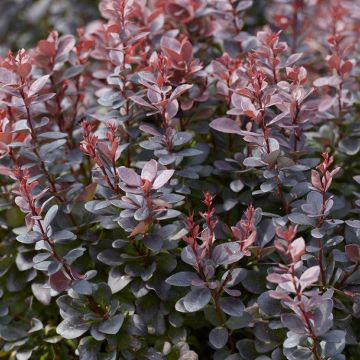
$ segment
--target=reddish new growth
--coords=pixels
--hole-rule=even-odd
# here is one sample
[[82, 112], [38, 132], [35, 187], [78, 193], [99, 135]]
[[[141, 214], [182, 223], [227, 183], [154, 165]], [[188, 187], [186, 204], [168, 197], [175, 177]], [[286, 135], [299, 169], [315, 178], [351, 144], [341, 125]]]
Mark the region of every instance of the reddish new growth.
[[116, 194], [120, 193], [119, 182], [119, 178], [116, 166], [116, 162], [119, 156], [120, 156], [119, 149], [120, 140], [117, 135], [117, 126], [111, 123], [106, 124], [107, 129], [106, 135], [109, 145], [106, 145], [104, 141], [99, 141], [98, 137], [93, 133], [94, 125], [85, 121], [82, 123], [83, 131], [83, 141], [81, 141], [80, 147], [81, 151], [87, 155], [96, 162], [102, 173], [104, 179], [111, 190]]
[[195, 254], [196, 253], [197, 253], [198, 246], [197, 239], [199, 235], [199, 231], [200, 227], [195, 221], [194, 219], [194, 215], [193, 213], [187, 217], [187, 223], [186, 227], [188, 231], [188, 235], [183, 237], [183, 241], [184, 241], [191, 246]]
[[29, 82], [30, 78], [30, 74], [32, 69], [32, 67], [29, 56], [25, 49], [22, 49], [18, 51], [16, 58], [10, 50], [7, 56], [4, 60], [1, 65], [4, 68], [12, 71], [17, 74], [18, 77], [11, 79], [10, 85], [19, 84], [24, 85]]
[[[126, 195], [121, 197], [121, 200], [128, 209], [138, 208], [137, 224], [133, 229], [129, 236], [135, 236], [139, 234], [146, 234], [156, 215], [167, 209], [171, 208], [171, 204], [161, 198], [161, 194], [160, 189], [169, 182], [175, 171], [168, 169], [161, 169], [157, 161], [153, 159], [143, 165], [141, 175], [138, 175], [134, 170], [124, 167], [120, 167], [118, 170], [119, 177], [121, 181], [120, 188], [124, 191]], [[133, 194], [137, 194], [142, 197], [141, 201], [135, 199]]]
[[170, 84], [170, 79], [171, 75], [170, 70], [170, 61], [167, 56], [164, 55], [160, 53], [154, 52], [151, 56], [149, 60], [149, 65], [148, 69], [151, 73], [156, 74], [156, 83], [161, 87], [165, 86]]
[[[268, 276], [268, 280], [271, 282], [280, 283], [284, 280], [290, 281], [291, 291], [296, 290], [297, 296], [301, 296], [301, 290], [298, 286], [296, 277], [295, 272], [302, 264], [301, 258], [305, 253], [305, 240], [301, 237], [295, 239], [296, 235], [297, 227], [289, 226], [288, 230], [284, 230], [278, 227], [276, 229], [276, 233], [278, 237], [274, 242], [275, 249], [286, 258], [287, 265], [279, 264], [279, 266], [275, 269], [275, 273], [273, 273]], [[278, 277], [278, 274], [282, 274], [283, 279], [281, 281], [281, 277]]]
[[96, 161], [99, 166], [102, 165], [101, 159], [97, 156], [96, 151], [96, 146], [98, 142], [98, 137], [96, 136], [92, 133], [93, 129], [93, 125], [89, 122], [84, 121], [82, 124], [83, 130], [83, 136], [84, 140], [82, 142], [81, 140], [80, 148], [84, 153]]
[[314, 189], [320, 192], [322, 196], [322, 207], [318, 225], [321, 226], [325, 219], [326, 214], [328, 211], [328, 207], [331, 207], [330, 203], [331, 197], [327, 197], [326, 194], [331, 185], [333, 178], [340, 171], [340, 167], [337, 167], [331, 171], [329, 171], [330, 167], [334, 161], [333, 156], [330, 156], [328, 152], [324, 152], [320, 155], [322, 155], [323, 159], [322, 163], [316, 167], [316, 170], [312, 170], [311, 175], [311, 182]]
[[117, 184], [119, 180], [118, 177], [116, 166], [116, 162], [120, 155], [118, 151], [120, 143], [120, 139], [117, 135], [118, 126], [110, 122], [106, 124], [106, 126], [108, 131], [106, 133], [106, 137], [109, 143], [109, 147], [101, 146], [101, 147], [107, 159], [110, 160], [112, 168], [113, 168], [114, 176], [115, 183]]
[[75, 50], [79, 63], [83, 65], [84, 64], [88, 61], [91, 51], [93, 48], [94, 44], [94, 40], [90, 39], [89, 39], [85, 36], [85, 32], [83, 28], [79, 28], [77, 31], [79, 36], [79, 40], [75, 47]]
[[349, 12], [350, 8], [344, 5], [342, 1], [334, 0], [329, 7], [329, 17], [328, 21], [324, 23], [324, 29], [329, 35], [325, 44], [326, 50], [325, 60], [330, 72], [329, 76], [319, 78], [314, 81], [314, 85], [318, 87], [323, 87], [324, 91], [324, 95], [319, 107], [323, 113], [328, 113], [331, 108], [331, 115], [341, 119], [344, 111], [344, 110], [350, 108], [355, 100], [355, 97], [351, 89], [352, 79], [351, 73], [356, 62], [356, 58], [350, 59], [351, 51], [355, 46], [358, 39], [356, 33], [351, 31], [352, 24], [347, 21], [351, 16]]
[[18, 188], [12, 191], [16, 194], [15, 202], [26, 215], [25, 220], [29, 229], [33, 229], [36, 236], [38, 236], [38, 240], [43, 240], [49, 246], [52, 257], [63, 266], [56, 272], [50, 275], [49, 281], [52, 288], [60, 292], [66, 290], [70, 285], [72, 281], [76, 280], [83, 279], [83, 276], [79, 274], [58, 254], [55, 242], [51, 237], [52, 231], [50, 227], [45, 225], [41, 215], [44, 209], [46, 202], [40, 207], [38, 206], [38, 202], [45, 194], [48, 190], [46, 188], [36, 194], [36, 189], [39, 184], [37, 180], [31, 182], [28, 170], [24, 170], [17, 166], [13, 172], [13, 177], [17, 180]]
[[163, 37], [161, 42], [161, 46], [162, 50], [167, 57], [170, 67], [172, 71], [172, 78], [179, 83], [188, 81], [192, 75], [196, 73], [202, 69], [202, 65], [199, 60], [193, 58], [193, 48], [191, 43], [185, 38], [182, 39], [181, 42], [175, 39], [168, 37]]
[[291, 0], [289, 1], [277, 1], [275, 7], [275, 11], [271, 14], [272, 20], [277, 27], [281, 29], [290, 33], [291, 37], [291, 50], [294, 54], [301, 45], [300, 40], [304, 39], [303, 38], [306, 30], [307, 21], [306, 16], [306, 2], [303, 0]]
[[[213, 238], [215, 227], [217, 223], [217, 220], [214, 220], [215, 209], [213, 206], [213, 197], [209, 192], [205, 192], [204, 194], [204, 198], [203, 203], [206, 207], [206, 211], [204, 212], [199, 212], [200, 216], [205, 220], [208, 230], [208, 239]], [[209, 248], [211, 249], [212, 240], [209, 240]]]
[[332, 35], [328, 39], [328, 43], [330, 47], [331, 54], [325, 59], [330, 69], [336, 73], [339, 79], [337, 82], [337, 90], [338, 110], [339, 116], [344, 108], [343, 89], [345, 79], [351, 71], [353, 67], [353, 63], [345, 58], [350, 48], [345, 31], [339, 31], [342, 27], [341, 22], [345, 20], [348, 12], [341, 4], [339, 1], [330, 8], [332, 21], [331, 26]]
[[294, 128], [293, 132], [294, 136], [293, 147], [295, 153], [298, 149], [298, 144], [301, 139], [301, 127], [299, 126], [300, 118], [300, 114], [305, 99], [311, 94], [313, 90], [307, 91], [303, 87], [307, 80], [307, 70], [303, 67], [297, 67], [295, 66], [291, 68], [286, 68], [286, 71], [288, 79], [291, 83], [290, 87], [291, 91], [291, 95], [290, 110], [292, 125]]
[[303, 330], [312, 340], [312, 345], [310, 349], [313, 354], [315, 359], [321, 359], [318, 350], [318, 343], [316, 331], [313, 325], [314, 312], [317, 306], [321, 304], [322, 299], [313, 295], [313, 304], [307, 297], [311, 293], [305, 289], [311, 286], [318, 281], [320, 270], [320, 266], [314, 266], [307, 269], [299, 277], [298, 275], [303, 265], [301, 258], [305, 253], [305, 242], [302, 237], [295, 239], [297, 228], [290, 226], [286, 231], [278, 227], [276, 231], [278, 238], [274, 242], [275, 247], [279, 253], [284, 255], [287, 259], [287, 265], [279, 264], [267, 277], [268, 281], [278, 284], [278, 288], [274, 291], [271, 291], [271, 297], [282, 300], [295, 314], [286, 316], [294, 316], [302, 322]]
[[298, 261], [305, 252], [304, 251], [296, 252], [297, 247], [297, 243], [293, 242], [296, 236], [297, 226], [290, 226], [286, 231], [279, 227], [276, 228], [276, 234], [280, 238], [274, 241], [274, 245], [277, 251], [287, 257], [290, 264]]
[[268, 128], [265, 119], [265, 111], [272, 99], [268, 89], [267, 75], [266, 74], [259, 65], [258, 56], [256, 52], [252, 52], [248, 54], [247, 62], [244, 67], [246, 85], [236, 89], [232, 98], [232, 102], [235, 108], [229, 111], [228, 114], [234, 115], [238, 115], [242, 114], [248, 117], [259, 126], [263, 134], [265, 150], [268, 155], [271, 151], [270, 146], [270, 128]]
[[255, 209], [251, 203], [244, 214], [244, 218], [237, 223], [236, 226], [231, 227], [232, 232], [235, 239], [240, 245], [240, 249], [246, 256], [250, 256], [249, 247], [255, 242], [257, 233], [255, 226]]
[[225, 52], [222, 56], [217, 59], [212, 61], [212, 72], [210, 75], [214, 76], [214, 78], [218, 80], [216, 86], [218, 96], [224, 99], [229, 106], [231, 103], [231, 89], [235, 88], [240, 79], [238, 74], [238, 70], [242, 65], [243, 62], [242, 59], [238, 58], [233, 59], [229, 54]]
[[30, 175], [28, 170], [23, 170], [17, 166], [13, 172], [13, 175], [19, 183], [17, 189], [13, 190], [13, 193], [17, 195], [15, 202], [23, 212], [27, 214], [25, 218], [28, 228], [32, 228], [35, 224], [35, 220], [39, 220], [41, 217], [41, 213], [42, 209], [36, 206], [36, 201], [40, 199], [48, 190], [47, 188], [43, 189], [42, 191], [35, 195], [33, 195], [34, 189], [38, 186], [39, 182], [37, 181], [29, 181]]
[[[9, 155], [12, 160], [15, 161], [15, 157], [13, 149], [9, 145], [14, 142], [20, 142], [18, 143], [26, 142], [27, 134], [23, 132], [13, 132], [13, 125], [11, 119], [13, 118], [10, 116], [8, 116], [8, 111], [4, 109], [0, 109], [0, 157], [4, 157]], [[2, 167], [1, 172], [2, 175], [10, 175], [10, 170], [5, 167]]]
[[196, 269], [201, 272], [201, 260], [211, 258], [212, 248], [213, 242], [215, 241], [214, 230], [218, 220], [214, 219], [215, 209], [213, 206], [213, 196], [208, 192], [204, 192], [204, 198], [203, 202], [206, 207], [206, 212], [199, 212], [200, 216], [205, 220], [206, 226], [202, 231], [198, 230], [201, 228], [196, 224], [194, 220], [193, 214], [187, 218], [187, 228], [189, 232], [189, 235], [183, 237], [183, 240], [191, 246], [197, 260]]
[[268, 28], [266, 28], [265, 31], [258, 32], [257, 37], [260, 42], [261, 46], [256, 50], [257, 55], [262, 58], [269, 72], [269, 76], [275, 84], [279, 82], [279, 66], [281, 61], [280, 56], [287, 48], [286, 43], [279, 41], [280, 37], [281, 31], [274, 33]]

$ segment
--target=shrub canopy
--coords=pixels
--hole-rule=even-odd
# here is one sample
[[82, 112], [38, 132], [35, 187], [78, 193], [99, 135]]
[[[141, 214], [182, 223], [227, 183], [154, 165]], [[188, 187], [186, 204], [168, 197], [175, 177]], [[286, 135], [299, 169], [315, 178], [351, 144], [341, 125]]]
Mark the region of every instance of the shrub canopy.
[[101, 17], [71, 35], [53, 31], [33, 49], [11, 53], [0, 59], [0, 252], [0, 358], [21, 360], [78, 359], [83, 360], [114, 359], [319, 360], [359, 359], [360, 301], [360, 178], [359, 67], [359, 1], [281, 0], [270, 3], [226, 0], [102, 0], [99, 6]]

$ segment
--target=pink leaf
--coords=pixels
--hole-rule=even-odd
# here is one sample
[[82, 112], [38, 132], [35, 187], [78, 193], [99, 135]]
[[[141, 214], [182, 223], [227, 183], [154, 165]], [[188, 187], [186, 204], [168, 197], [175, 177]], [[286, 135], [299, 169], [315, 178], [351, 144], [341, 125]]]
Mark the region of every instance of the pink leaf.
[[339, 55], [335, 54], [328, 56], [326, 60], [327, 60], [328, 66], [333, 69], [338, 69], [340, 65], [340, 59]]
[[181, 45], [181, 47], [180, 52], [182, 57], [185, 62], [189, 64], [191, 62], [193, 55], [192, 56], [193, 48], [190, 42], [188, 41], [184, 41]]
[[317, 79], [313, 82], [313, 85], [317, 87], [321, 87], [329, 85], [329, 78], [327, 77], [321, 77]]
[[293, 260], [297, 262], [305, 252], [305, 243], [304, 239], [300, 237], [292, 242], [290, 252]]
[[171, 95], [170, 99], [172, 100], [178, 97], [191, 88], [194, 85], [184, 84], [177, 87], [176, 88]]
[[30, 87], [28, 95], [29, 95], [29, 97], [33, 96], [41, 91], [41, 90], [46, 84], [50, 76], [49, 75], [45, 75], [34, 81]]
[[315, 170], [312, 170], [311, 173], [311, 180], [313, 187], [320, 191], [322, 190], [322, 184], [321, 182], [319, 173]]
[[270, 291], [270, 295], [272, 298], [281, 300], [286, 301], [290, 301], [292, 300], [290, 296], [283, 292], [279, 291]]
[[157, 172], [157, 164], [156, 160], [149, 160], [144, 166], [141, 173], [141, 177], [143, 180], [147, 180], [151, 182], [155, 179]]
[[302, 57], [303, 53], [295, 53], [291, 55], [290, 55], [288, 59], [286, 60], [285, 67], [287, 67], [291, 66], [296, 62]]
[[24, 63], [19, 66], [17, 70], [18, 75], [23, 78], [26, 78], [27, 75], [29, 75], [32, 69], [32, 67], [30, 63]]
[[337, 98], [326, 95], [320, 102], [318, 106], [318, 108], [320, 112], [324, 112], [331, 108], [336, 101], [336, 99]]
[[38, 43], [38, 47], [41, 52], [45, 55], [49, 57], [51, 57], [55, 56], [56, 52], [55, 44], [56, 43], [45, 40], [40, 40]]
[[341, 67], [341, 74], [344, 75], [348, 73], [352, 70], [353, 65], [351, 61], [346, 61]]
[[13, 173], [11, 169], [5, 166], [2, 166], [1, 164], [0, 169], [0, 175], [11, 176], [12, 176]]
[[296, 293], [296, 290], [293, 282], [291, 281], [286, 281], [288, 282], [284, 282], [279, 284], [280, 288], [281, 288], [286, 291], [288, 292], [295, 293]]
[[158, 175], [153, 183], [153, 184], [152, 188], [156, 190], [160, 188], [168, 182], [173, 175], [175, 171], [176, 170], [161, 170], [163, 171], [159, 171]]
[[267, 280], [270, 282], [278, 284], [289, 281], [289, 274], [281, 274], [277, 273], [273, 272], [275, 273], [271, 273], [267, 276]]
[[177, 40], [171, 37], [167, 36], [164, 36], [161, 38], [160, 45], [163, 51], [164, 50], [171, 50], [171, 51], [179, 54], [180, 52], [180, 42]]
[[320, 267], [318, 266], [313, 266], [305, 271], [301, 276], [300, 278], [300, 282], [302, 289], [304, 289], [309, 286], [313, 284], [318, 281], [320, 273]]
[[76, 43], [75, 38], [71, 35], [65, 35], [59, 39], [58, 48], [56, 56], [58, 58], [61, 56], [68, 54], [74, 47]]

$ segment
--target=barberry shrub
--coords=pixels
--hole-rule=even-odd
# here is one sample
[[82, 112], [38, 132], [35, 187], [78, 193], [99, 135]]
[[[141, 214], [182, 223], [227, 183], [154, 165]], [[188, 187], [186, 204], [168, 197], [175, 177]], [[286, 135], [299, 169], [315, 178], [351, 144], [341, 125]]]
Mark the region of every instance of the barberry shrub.
[[356, 59], [359, 54], [359, 0], [275, 0], [260, 9], [269, 25], [258, 25], [259, 1], [207, 0], [102, 0], [98, 6], [103, 17], [70, 35], [53, 31], [32, 50], [20, 50], [0, 59], [0, 233], [0, 358], [21, 360], [78, 359], [85, 360], [112, 359], [321, 360], [354, 360], [360, 358], [360, 169], [359, 70]]

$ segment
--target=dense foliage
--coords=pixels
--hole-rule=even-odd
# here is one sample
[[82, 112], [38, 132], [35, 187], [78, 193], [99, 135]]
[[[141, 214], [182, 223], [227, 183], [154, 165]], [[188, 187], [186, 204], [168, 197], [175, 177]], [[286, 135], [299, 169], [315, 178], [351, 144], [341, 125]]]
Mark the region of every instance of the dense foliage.
[[[0, 233], [0, 358], [21, 360], [34, 359], [109, 359], [324, 360], [360, 359], [360, 149], [358, 41], [360, 33], [359, 0], [281, 0], [270, 2], [259, 16], [260, 1], [206, 0], [102, 0], [98, 6], [103, 19], [89, 23], [74, 36], [53, 31], [32, 50], [20, 50], [0, 59]], [[262, 26], [261, 15], [269, 24]]]

